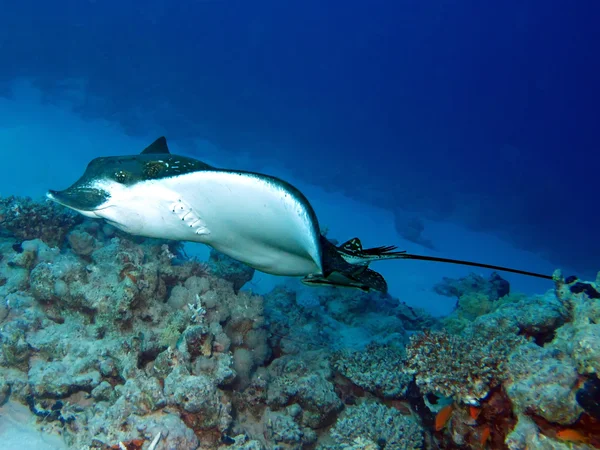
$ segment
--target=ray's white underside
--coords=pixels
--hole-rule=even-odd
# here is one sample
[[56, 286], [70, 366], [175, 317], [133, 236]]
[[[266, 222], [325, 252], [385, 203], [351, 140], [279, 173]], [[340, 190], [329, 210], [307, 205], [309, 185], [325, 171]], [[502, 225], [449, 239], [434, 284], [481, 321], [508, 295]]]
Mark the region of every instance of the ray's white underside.
[[277, 275], [302, 276], [322, 273], [318, 228], [305, 204], [297, 198], [293, 191], [267, 177], [254, 174], [214, 170], [195, 172], [168, 178], [141, 182], [131, 186], [124, 186], [115, 182], [99, 181], [97, 187], [110, 191], [111, 199], [91, 214], [105, 219], [114, 225], [131, 234], [157, 238], [200, 242], [211, 246], [218, 250], [261, 271]]

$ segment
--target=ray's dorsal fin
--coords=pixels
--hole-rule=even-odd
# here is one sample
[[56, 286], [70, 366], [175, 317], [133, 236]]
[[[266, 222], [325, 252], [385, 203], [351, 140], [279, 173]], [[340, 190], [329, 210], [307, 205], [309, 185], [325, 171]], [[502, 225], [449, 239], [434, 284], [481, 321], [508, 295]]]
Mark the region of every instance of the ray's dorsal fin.
[[166, 137], [162, 136], [157, 139], [151, 144], [142, 151], [141, 154], [169, 154], [170, 152], [167, 145]]

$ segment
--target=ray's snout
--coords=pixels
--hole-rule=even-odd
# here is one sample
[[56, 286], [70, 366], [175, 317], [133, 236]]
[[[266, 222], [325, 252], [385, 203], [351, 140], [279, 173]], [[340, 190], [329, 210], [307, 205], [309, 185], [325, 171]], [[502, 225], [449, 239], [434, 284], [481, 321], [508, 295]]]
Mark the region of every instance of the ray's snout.
[[53, 190], [48, 190], [46, 194], [47, 198], [68, 207], [82, 211], [89, 211], [99, 208], [110, 197], [109, 193], [101, 189], [79, 187], [75, 185], [61, 191]]

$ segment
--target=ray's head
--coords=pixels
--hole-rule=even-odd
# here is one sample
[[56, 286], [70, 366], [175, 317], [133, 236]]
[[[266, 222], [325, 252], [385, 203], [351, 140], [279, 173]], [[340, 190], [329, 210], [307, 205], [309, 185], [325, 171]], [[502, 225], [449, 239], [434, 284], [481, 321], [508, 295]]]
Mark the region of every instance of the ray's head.
[[81, 177], [69, 187], [61, 191], [49, 190], [46, 195], [50, 199], [90, 217], [97, 217], [96, 211], [106, 207], [114, 193], [121, 186], [133, 183], [139, 177], [138, 172], [135, 168], [135, 161], [130, 157], [103, 157], [92, 160]]
[[161, 153], [169, 154], [165, 138], [160, 138], [140, 155], [117, 157], [100, 157], [92, 160], [81, 177], [69, 187], [61, 191], [49, 190], [46, 196], [50, 199], [90, 217], [99, 217], [98, 212], [110, 205], [111, 199], [116, 192], [139, 181], [144, 178], [145, 172], [149, 172], [153, 166], [157, 166], [159, 159], [154, 157], [155, 161], [144, 161], [143, 155], [152, 155], [156, 157]]
[[101, 157], [92, 160], [81, 177], [69, 187], [61, 191], [51, 190], [47, 191], [47, 197], [56, 202], [79, 212], [89, 217], [103, 217], [102, 211], [114, 205], [120, 193], [140, 182], [168, 177], [200, 168], [201, 163], [190, 158], [180, 157], [170, 154], [165, 138], [161, 137], [137, 155]]

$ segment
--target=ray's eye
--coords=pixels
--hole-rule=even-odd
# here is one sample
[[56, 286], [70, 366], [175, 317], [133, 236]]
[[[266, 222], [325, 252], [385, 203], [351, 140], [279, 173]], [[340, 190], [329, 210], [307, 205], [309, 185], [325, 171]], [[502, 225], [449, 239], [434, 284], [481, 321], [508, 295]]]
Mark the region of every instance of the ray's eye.
[[128, 176], [127, 172], [121, 170], [116, 172], [115, 173], [115, 180], [120, 183], [125, 183], [129, 177]]

